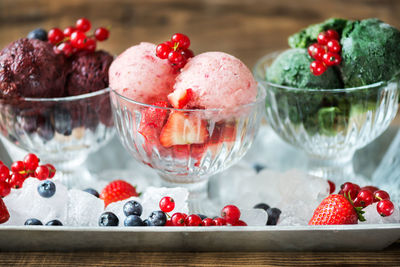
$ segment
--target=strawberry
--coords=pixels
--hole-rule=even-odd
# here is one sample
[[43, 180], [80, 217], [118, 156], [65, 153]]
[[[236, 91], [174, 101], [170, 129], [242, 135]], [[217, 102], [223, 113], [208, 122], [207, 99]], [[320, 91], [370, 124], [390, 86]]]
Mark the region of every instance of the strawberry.
[[5, 204], [2, 199], [1, 197], [0, 200], [0, 224], [4, 223], [8, 221], [10, 217], [10, 215]]
[[352, 201], [348, 198], [342, 195], [336, 194], [331, 194], [321, 202], [314, 212], [313, 216], [309, 222], [309, 225], [334, 225], [353, 224], [357, 224], [358, 220], [363, 221], [365, 220], [362, 215], [363, 211], [361, 211], [361, 208], [355, 208]]
[[193, 91], [190, 87], [189, 89], [183, 90], [177, 90], [172, 93], [168, 95], [168, 99], [171, 104], [174, 108], [181, 109], [185, 107], [192, 98], [193, 96]]
[[193, 116], [190, 116], [182, 112], [171, 112], [168, 119], [166, 123], [161, 131], [160, 138], [160, 143], [165, 147], [170, 147], [174, 145], [199, 144], [204, 143], [207, 139], [209, 135], [206, 126], [206, 122], [200, 119]]
[[102, 191], [100, 195], [100, 198], [104, 201], [105, 205], [106, 206], [107, 206], [111, 203], [127, 199], [128, 198], [140, 195], [136, 192], [136, 188], [130, 184], [124, 181], [120, 180], [115, 180], [107, 185]]
[[229, 142], [234, 142], [236, 139], [236, 132], [237, 132], [235, 123], [228, 123], [224, 122], [222, 123], [216, 123], [213, 130], [212, 134], [210, 137], [211, 143], [216, 144], [214, 143]]
[[[167, 109], [163, 109], [152, 107], [147, 107], [141, 112], [142, 118], [139, 127], [138, 132], [145, 137], [147, 141], [153, 141], [159, 134], [164, 124], [167, 117], [169, 111]], [[152, 104], [153, 106], [164, 107], [169, 107], [168, 103], [165, 101], [160, 101]]]

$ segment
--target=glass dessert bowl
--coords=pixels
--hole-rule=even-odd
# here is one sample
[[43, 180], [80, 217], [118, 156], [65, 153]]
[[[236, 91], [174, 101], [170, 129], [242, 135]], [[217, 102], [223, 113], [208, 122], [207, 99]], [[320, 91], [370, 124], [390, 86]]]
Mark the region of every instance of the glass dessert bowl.
[[[259, 84], [258, 95], [254, 102], [229, 109], [179, 109], [149, 105], [135, 101], [124, 96], [113, 90], [111, 92], [111, 99], [114, 121], [121, 141], [125, 147], [133, 156], [138, 161], [156, 170], [165, 186], [174, 187], [186, 187], [190, 193], [190, 211], [206, 214], [213, 214], [215, 209], [207, 197], [207, 183], [210, 176], [222, 171], [239, 161], [245, 154], [250, 147], [255, 136], [258, 131], [261, 119], [264, 115], [265, 89]], [[186, 141], [187, 145], [170, 145], [170, 140], [175, 138]]]
[[54, 98], [21, 98], [10, 100], [0, 99], [0, 123], [1, 137], [10, 155], [13, 159], [17, 158], [18, 148], [24, 151], [36, 153], [44, 162], [52, 163], [57, 169], [57, 176], [67, 187], [82, 187], [90, 185], [93, 177], [89, 173], [82, 165], [88, 155], [107, 143], [111, 138], [114, 132], [109, 95], [110, 89], [106, 88], [95, 92], [74, 96]]
[[266, 89], [266, 108], [267, 122], [280, 137], [287, 142], [303, 150], [309, 155], [309, 174], [319, 176], [335, 181], [340, 184], [349, 180], [357, 179], [353, 169], [352, 159], [355, 151], [371, 142], [386, 130], [396, 115], [398, 106], [400, 76], [396, 75], [389, 81], [359, 87], [335, 89], [303, 89], [279, 85], [266, 81], [266, 71], [279, 53], [272, 53], [261, 58], [254, 67], [254, 74], [259, 83], [263, 84]]

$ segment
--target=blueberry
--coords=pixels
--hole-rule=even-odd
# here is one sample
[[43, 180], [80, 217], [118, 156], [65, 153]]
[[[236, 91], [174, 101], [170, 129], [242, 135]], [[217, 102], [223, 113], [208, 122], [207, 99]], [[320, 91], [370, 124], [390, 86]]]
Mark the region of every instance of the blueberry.
[[203, 221], [206, 217], [207, 218], [208, 217], [202, 214], [197, 214]]
[[139, 216], [135, 215], [130, 215], [126, 217], [124, 221], [124, 225], [127, 226], [144, 226], [143, 223], [142, 219]]
[[127, 202], [126, 202], [123, 208], [124, 213], [126, 216], [133, 215], [141, 216], [142, 214], [143, 209], [141, 204], [139, 202], [132, 200]]
[[72, 134], [72, 118], [70, 113], [67, 109], [59, 107], [56, 107], [53, 112], [54, 126], [55, 131], [63, 135], [68, 136]]
[[54, 136], [54, 129], [53, 125], [52, 125], [49, 117], [41, 117], [38, 123], [37, 134], [45, 141], [50, 141]]
[[270, 208], [270, 206], [264, 203], [260, 203], [256, 205], [252, 208], [257, 209], [262, 209], [266, 211]]
[[151, 226], [151, 224], [149, 220], [150, 219], [146, 219], [144, 220], [143, 221], [143, 226]]
[[265, 166], [257, 163], [253, 165], [253, 167], [256, 171], [258, 173], [262, 170], [266, 168]]
[[26, 220], [24, 224], [25, 225], [43, 225], [43, 224], [40, 220], [33, 218]]
[[268, 216], [267, 226], [268, 225], [276, 225], [278, 221], [279, 217], [282, 211], [277, 208], [270, 208], [267, 210]]
[[52, 220], [48, 222], [47, 221], [46, 226], [63, 226], [63, 224], [58, 220]]
[[119, 220], [117, 216], [114, 213], [110, 212], [104, 212], [100, 217], [98, 222], [99, 226], [118, 226], [119, 222]]
[[91, 188], [88, 188], [84, 190], [83, 191], [93, 195], [98, 198], [99, 198], [99, 194], [96, 190]]
[[160, 211], [153, 211], [149, 217], [150, 226], [164, 226], [166, 224], [167, 218], [167, 217], [164, 212]]
[[41, 28], [37, 28], [28, 33], [27, 38], [30, 39], [36, 39], [44, 41], [46, 41], [48, 40], [47, 35], [47, 31]]
[[40, 195], [41, 196], [45, 198], [49, 198], [53, 196], [54, 195], [56, 191], [56, 187], [54, 183], [52, 181], [46, 180], [47, 181], [43, 181], [38, 187], [38, 191]]

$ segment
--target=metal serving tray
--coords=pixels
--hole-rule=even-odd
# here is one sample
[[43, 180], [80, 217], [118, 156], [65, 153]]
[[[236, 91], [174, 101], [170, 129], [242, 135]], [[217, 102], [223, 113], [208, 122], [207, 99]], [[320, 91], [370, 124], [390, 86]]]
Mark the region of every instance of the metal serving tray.
[[[43, 226], [39, 227], [29, 226], [0, 226], [0, 251], [59, 251], [92, 250], [163, 251], [360, 251], [381, 250], [400, 239], [400, 223], [398, 224], [371, 224], [336, 226], [287, 226], [209, 227], [205, 228], [197, 227], [161, 227], [121, 228], [59, 227]], [[123, 149], [115, 137], [107, 146], [92, 156], [87, 163], [89, 169], [99, 172], [110, 169], [139, 170], [133, 160]], [[357, 153], [355, 159], [355, 169], [369, 178], [379, 164], [394, 137], [398, 131], [398, 127], [392, 127], [374, 142]], [[268, 151], [261, 155], [256, 155], [260, 153], [258, 144], [254, 146], [244, 160], [252, 160], [259, 164], [269, 163], [267, 167], [282, 170], [289, 167], [279, 163], [298, 152], [274, 138], [273, 143], [283, 148], [279, 155], [274, 152], [274, 161], [268, 155]], [[290, 162], [290, 167], [298, 167], [304, 164], [298, 153]], [[259, 142], [269, 130], [264, 126], [255, 142]], [[0, 147], [0, 159], [5, 159], [6, 155], [4, 149]], [[115, 152], [119, 155], [117, 160], [112, 157]], [[216, 179], [211, 179], [211, 189]], [[256, 161], [262, 158], [261, 162]]]

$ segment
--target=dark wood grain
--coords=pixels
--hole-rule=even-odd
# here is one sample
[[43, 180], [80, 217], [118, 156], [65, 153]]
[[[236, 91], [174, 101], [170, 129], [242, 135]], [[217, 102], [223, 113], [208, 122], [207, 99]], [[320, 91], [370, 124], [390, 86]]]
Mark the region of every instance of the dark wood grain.
[[[104, 25], [112, 27], [110, 40], [99, 46], [117, 55], [131, 45], [144, 41], [157, 43], [166, 40], [175, 32], [185, 32], [191, 37], [193, 50], [197, 53], [216, 50], [230, 53], [240, 58], [250, 67], [256, 62], [257, 58], [269, 52], [287, 47], [287, 36], [309, 24], [318, 22], [330, 17], [341, 17], [355, 19], [377, 17], [395, 26], [400, 28], [400, 0], [332, 0], [328, 1], [308, 0], [297, 1], [293, 0], [198, 0], [194, 1], [184, 0], [139, 0], [135, 1], [123, 0], [48, 0], [0, 0], [0, 48], [25, 35], [32, 29], [38, 27], [50, 28], [55, 26], [66, 27], [82, 16], [92, 19], [93, 25], [100, 26]], [[0, 253], [0, 265], [5, 266], [128, 266], [135, 265], [158, 266], [178, 266], [189, 265], [193, 266], [230, 265], [244, 266], [255, 265], [308, 266], [316, 265], [339, 266], [400, 266], [400, 244], [396, 243], [384, 251], [379, 252], [283, 253], [158, 253], [92, 252], [48, 253], [34, 252]]]

